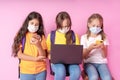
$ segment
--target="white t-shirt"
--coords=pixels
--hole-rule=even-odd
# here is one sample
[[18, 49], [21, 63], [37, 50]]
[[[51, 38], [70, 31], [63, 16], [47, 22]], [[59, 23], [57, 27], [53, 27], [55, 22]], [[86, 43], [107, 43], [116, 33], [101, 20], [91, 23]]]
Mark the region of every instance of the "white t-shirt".
[[[86, 59], [84, 59], [84, 63], [107, 63], [107, 59], [102, 57], [103, 50], [99, 48], [100, 49], [95, 49], [91, 50], [91, 51], [88, 56], [90, 56]], [[88, 48], [92, 43], [96, 43], [96, 40], [102, 40], [101, 37], [102, 39], [101, 35], [99, 35], [96, 37], [95, 38], [91, 37], [90, 36], [87, 40], [87, 34], [83, 35], [81, 37], [81, 45], [83, 45], [83, 48]], [[103, 41], [104, 45], [109, 45], [109, 43], [107, 39], [106, 39]]]

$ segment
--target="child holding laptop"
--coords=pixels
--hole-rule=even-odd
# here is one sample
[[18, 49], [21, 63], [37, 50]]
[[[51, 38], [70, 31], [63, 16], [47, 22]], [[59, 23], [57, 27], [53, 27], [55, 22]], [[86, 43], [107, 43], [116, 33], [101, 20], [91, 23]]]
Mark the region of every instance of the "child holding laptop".
[[[71, 44], [80, 45], [79, 39], [77, 35], [75, 33], [75, 44], [72, 40], [72, 33], [73, 31], [71, 29], [71, 20], [69, 14], [66, 12], [62, 12], [58, 13], [58, 14], [56, 18], [56, 23], [57, 27], [55, 31], [55, 37], [54, 44], [58, 44], [71, 45]], [[53, 72], [54, 72], [55, 78], [54, 76], [54, 80], [65, 80], [66, 74], [66, 70], [67, 72], [66, 68], [66, 64], [59, 63], [55, 64], [51, 63], [51, 67]], [[67, 68], [70, 75], [70, 80], [78, 80], [80, 79], [81, 71], [81, 70], [78, 64], [71, 64], [67, 65]], [[51, 48], [51, 43], [52, 45], [51, 40], [51, 33], [50, 33], [47, 38], [47, 42], [48, 52], [50, 52]]]

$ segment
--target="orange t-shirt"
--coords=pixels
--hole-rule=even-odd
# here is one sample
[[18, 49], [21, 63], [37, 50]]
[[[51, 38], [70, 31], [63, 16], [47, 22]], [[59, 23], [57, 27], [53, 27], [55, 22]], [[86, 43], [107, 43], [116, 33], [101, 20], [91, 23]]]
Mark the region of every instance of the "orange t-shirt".
[[[46, 70], [46, 62], [44, 61], [37, 61], [39, 62], [31, 61], [21, 60], [20, 67], [20, 72], [22, 73], [31, 74], [35, 74], [43, 71]], [[32, 57], [37, 57], [39, 54], [37, 49], [36, 46], [31, 44], [30, 42], [32, 35], [33, 34], [28, 32], [26, 35], [26, 39], [25, 43], [24, 52], [23, 53], [27, 55], [34, 56]], [[45, 50], [46, 48], [46, 41], [44, 36], [42, 36], [42, 39], [41, 44], [43, 49]]]

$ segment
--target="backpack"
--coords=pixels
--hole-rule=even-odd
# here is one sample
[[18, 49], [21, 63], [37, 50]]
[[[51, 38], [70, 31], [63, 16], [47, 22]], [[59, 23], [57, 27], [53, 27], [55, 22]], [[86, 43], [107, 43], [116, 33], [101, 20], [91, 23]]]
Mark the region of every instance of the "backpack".
[[[55, 30], [53, 31], [51, 31], [50, 38], [51, 44], [54, 44], [55, 40], [55, 36], [56, 32]], [[75, 43], [76, 40], [74, 32], [71, 30], [72, 34], [72, 43]], [[68, 64], [64, 64], [66, 69], [66, 76], [69, 76], [68, 68]], [[54, 72], [53, 72], [50, 64], [50, 74], [54, 75]], [[49, 62], [50, 62], [50, 61], [49, 60]]]

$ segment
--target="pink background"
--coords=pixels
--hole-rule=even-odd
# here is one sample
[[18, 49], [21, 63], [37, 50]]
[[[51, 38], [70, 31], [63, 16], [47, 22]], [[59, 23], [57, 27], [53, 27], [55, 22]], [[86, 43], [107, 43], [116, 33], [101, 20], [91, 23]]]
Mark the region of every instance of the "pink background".
[[[0, 0], [0, 46], [0, 76], [1, 80], [19, 80], [17, 79], [18, 73], [18, 62], [17, 58], [15, 58], [11, 57], [11, 46], [13, 42], [13, 39], [16, 33], [22, 24], [27, 15], [32, 11], [36, 11], [42, 14], [45, 26], [46, 32], [47, 35], [52, 29], [55, 29], [55, 18], [58, 12], [62, 11], [66, 11], [70, 14], [72, 21], [72, 28], [75, 32], [79, 34], [79, 36], [86, 32], [86, 26], [87, 18], [93, 13], [100, 13], [104, 18], [104, 28], [106, 33], [107, 33], [110, 43], [109, 49], [108, 52], [108, 58], [109, 64], [108, 64], [112, 74], [114, 76], [115, 80], [120, 80], [120, 61], [120, 56], [119, 52], [120, 48], [120, 40], [119, 42], [120, 37], [119, 32], [120, 34], [120, 25], [119, 27], [120, 19], [120, 0], [20, 0], [16, 1], [12, 0], [11, 1], [7, 0]], [[47, 80], [53, 80], [53, 77], [49, 75], [49, 73], [48, 72]]]

